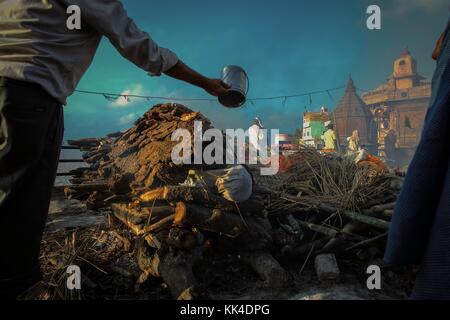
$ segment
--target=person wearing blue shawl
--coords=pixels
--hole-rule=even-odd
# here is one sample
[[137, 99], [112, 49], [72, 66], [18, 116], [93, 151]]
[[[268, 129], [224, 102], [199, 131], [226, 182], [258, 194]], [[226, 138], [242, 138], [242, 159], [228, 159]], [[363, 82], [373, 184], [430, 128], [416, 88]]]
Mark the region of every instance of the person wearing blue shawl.
[[387, 265], [396, 266], [420, 265], [411, 299], [430, 300], [445, 300], [450, 299], [450, 42], [450, 19], [446, 31], [441, 35], [433, 56], [437, 61], [437, 67], [432, 82], [432, 91], [431, 104], [426, 116], [421, 140], [411, 163], [396, 205], [389, 234], [384, 260]]

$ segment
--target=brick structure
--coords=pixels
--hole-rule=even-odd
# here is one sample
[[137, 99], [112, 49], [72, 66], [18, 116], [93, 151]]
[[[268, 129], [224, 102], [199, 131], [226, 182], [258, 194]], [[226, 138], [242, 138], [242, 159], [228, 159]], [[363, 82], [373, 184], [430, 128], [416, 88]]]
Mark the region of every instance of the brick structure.
[[419, 141], [423, 123], [430, 100], [431, 94], [431, 85], [423, 80], [425, 79], [418, 74], [416, 61], [411, 55], [407, 48], [402, 53], [399, 58], [394, 61], [393, 73], [386, 82], [374, 90], [366, 93], [362, 95], [362, 99], [370, 110], [377, 124], [377, 142], [379, 146], [379, 154], [386, 157], [385, 148], [385, 137], [394, 137], [398, 158], [409, 158], [413, 153]]

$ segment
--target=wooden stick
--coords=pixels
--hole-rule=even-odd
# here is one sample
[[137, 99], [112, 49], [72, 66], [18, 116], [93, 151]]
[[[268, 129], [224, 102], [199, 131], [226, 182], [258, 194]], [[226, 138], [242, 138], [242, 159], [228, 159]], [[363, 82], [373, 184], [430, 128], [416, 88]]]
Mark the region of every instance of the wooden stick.
[[371, 208], [369, 209], [371, 210], [375, 213], [380, 213], [386, 210], [394, 209], [396, 204], [396, 202], [392, 202], [390, 203], [379, 205], [374, 206]]
[[312, 231], [317, 232], [330, 237], [335, 237], [339, 232], [330, 228], [329, 228], [319, 225], [314, 224], [299, 220], [297, 220], [300, 224], [302, 226], [311, 230]]
[[363, 241], [360, 242], [345, 249], [345, 251], [349, 251], [362, 247], [369, 245], [375, 242], [384, 238], [388, 235], [388, 233], [384, 233], [382, 234], [377, 236], [373, 238]]
[[169, 228], [173, 225], [173, 221], [175, 217], [175, 214], [173, 214], [169, 216], [160, 220], [154, 224], [147, 226], [143, 228], [144, 234], [147, 233], [156, 233], [164, 229], [168, 229]]
[[390, 226], [390, 223], [384, 220], [364, 215], [364, 214], [354, 212], [350, 211], [345, 211], [341, 213], [346, 217], [355, 221], [357, 221], [377, 228], [385, 230], [388, 230]]

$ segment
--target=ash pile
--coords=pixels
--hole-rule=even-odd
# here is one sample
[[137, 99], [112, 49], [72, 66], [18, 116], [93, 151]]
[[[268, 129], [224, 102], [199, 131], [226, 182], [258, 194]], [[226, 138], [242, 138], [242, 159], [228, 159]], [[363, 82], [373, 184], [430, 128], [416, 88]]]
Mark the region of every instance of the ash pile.
[[[403, 179], [393, 173], [387, 172], [337, 156], [329, 155], [325, 156], [310, 148], [301, 148], [287, 159], [288, 167], [276, 176], [261, 176], [259, 166], [239, 166], [175, 165], [171, 159], [172, 148], [178, 143], [171, 140], [172, 132], [178, 129], [186, 129], [193, 134], [195, 121], [202, 121], [204, 131], [212, 127], [210, 121], [200, 114], [178, 104], [161, 104], [152, 108], [125, 133], [117, 133], [101, 139], [85, 139], [68, 142], [85, 152], [84, 157], [91, 167], [74, 170], [71, 186], [64, 191], [67, 198], [81, 200], [92, 210], [110, 208], [110, 225], [113, 229], [128, 233], [140, 272], [137, 285], [144, 283], [150, 278], [162, 278], [174, 299], [208, 299], [208, 290], [192, 269], [196, 266], [210, 263], [219, 256], [234, 256], [260, 279], [265, 287], [282, 291], [303, 277], [306, 269], [313, 267], [320, 282], [340, 282], [340, 267], [346, 263], [363, 268], [367, 265], [380, 262], [384, 249], [395, 201]], [[235, 180], [251, 184], [244, 189], [252, 192], [243, 197], [242, 189], [230, 195], [226, 182]], [[216, 268], [226, 268], [218, 262]]]

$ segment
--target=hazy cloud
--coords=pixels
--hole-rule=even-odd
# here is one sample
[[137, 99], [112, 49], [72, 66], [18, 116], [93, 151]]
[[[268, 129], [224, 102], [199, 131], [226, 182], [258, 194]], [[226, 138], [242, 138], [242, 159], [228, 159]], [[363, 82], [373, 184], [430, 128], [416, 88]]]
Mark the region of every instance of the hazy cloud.
[[118, 99], [112, 102], [111, 103], [111, 107], [117, 108], [121, 108], [130, 107], [137, 103], [138, 99], [131, 97], [131, 98], [128, 96], [133, 95], [146, 95], [145, 92], [144, 88], [142, 84], [136, 84], [130, 88], [123, 91]]
[[128, 114], [119, 118], [118, 123], [119, 125], [124, 126], [122, 125], [127, 125], [133, 123], [138, 117], [139, 116], [135, 113], [132, 113]]

